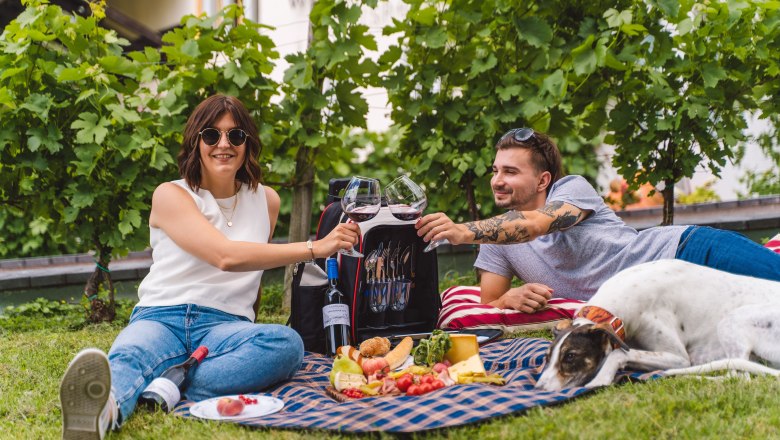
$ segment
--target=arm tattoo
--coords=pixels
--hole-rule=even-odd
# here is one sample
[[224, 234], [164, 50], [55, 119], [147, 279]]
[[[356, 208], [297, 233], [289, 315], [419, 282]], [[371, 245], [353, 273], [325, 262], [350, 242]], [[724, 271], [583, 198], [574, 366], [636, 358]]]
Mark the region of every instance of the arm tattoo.
[[556, 212], [563, 207], [564, 202], [560, 201], [552, 201], [536, 211], [553, 218], [553, 220], [547, 232], [548, 233], [567, 229], [577, 223], [583, 214], [581, 211], [575, 215], [569, 210], [561, 214]]
[[483, 243], [515, 243], [528, 241], [530, 237], [525, 226], [517, 224], [510, 224], [516, 220], [526, 220], [520, 211], [512, 210], [506, 213], [486, 220], [475, 222], [469, 222], [465, 224], [468, 230], [474, 233], [475, 241]]
[[539, 212], [553, 218], [555, 217], [555, 212], [562, 207], [564, 203], [561, 201], [552, 201], [541, 208], [536, 210]]
[[554, 231], [564, 230], [576, 224], [580, 217], [582, 213], [575, 215], [570, 212], [572, 211], [567, 211], [562, 214], [559, 214], [553, 221], [550, 225], [548, 233], [556, 232]]

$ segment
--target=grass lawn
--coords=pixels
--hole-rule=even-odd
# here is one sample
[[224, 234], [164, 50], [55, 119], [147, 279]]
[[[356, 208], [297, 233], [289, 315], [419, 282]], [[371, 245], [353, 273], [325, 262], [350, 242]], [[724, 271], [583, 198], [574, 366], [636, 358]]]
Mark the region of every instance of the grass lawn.
[[[536, 408], [524, 413], [496, 419], [482, 424], [418, 434], [412, 438], [498, 439], [519, 438], [589, 439], [593, 438], [628, 439], [661, 438], [748, 438], [764, 439], [780, 437], [780, 383], [776, 379], [761, 377], [747, 381], [736, 379], [705, 381], [693, 378], [677, 378], [613, 386], [554, 407]], [[58, 396], [59, 379], [72, 356], [82, 348], [93, 346], [107, 351], [124, 324], [126, 318], [114, 324], [93, 325], [74, 330], [67, 319], [18, 316], [12, 320], [0, 319], [0, 439], [42, 439], [59, 438], [61, 418]], [[353, 437], [318, 431], [256, 430], [229, 423], [208, 422], [149, 412], [135, 412], [120, 432], [111, 434], [110, 439], [240, 439], [271, 438], [280, 439]], [[265, 314], [264, 322], [283, 322], [287, 317]]]

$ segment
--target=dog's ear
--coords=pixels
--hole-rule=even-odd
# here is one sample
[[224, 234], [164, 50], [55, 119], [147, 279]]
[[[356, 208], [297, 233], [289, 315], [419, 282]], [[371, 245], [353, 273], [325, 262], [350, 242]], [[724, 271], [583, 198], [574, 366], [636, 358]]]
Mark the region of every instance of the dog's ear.
[[607, 323], [599, 323], [590, 328], [589, 332], [602, 332], [606, 335], [608, 339], [612, 344], [614, 346], [622, 348], [624, 350], [629, 350], [630, 348], [615, 332], [611, 325]]
[[572, 324], [572, 320], [568, 319], [565, 320], [559, 321], [553, 329], [552, 329], [554, 337], [558, 338], [557, 337], [566, 330], [570, 328]]

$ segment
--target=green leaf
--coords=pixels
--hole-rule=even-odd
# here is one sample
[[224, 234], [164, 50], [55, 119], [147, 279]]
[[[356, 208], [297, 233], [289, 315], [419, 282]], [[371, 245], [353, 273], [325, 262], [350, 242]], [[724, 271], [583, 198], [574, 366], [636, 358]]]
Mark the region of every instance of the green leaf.
[[65, 68], [60, 71], [57, 80], [61, 82], [72, 81], [78, 81], [83, 79], [87, 77], [87, 73], [86, 68], [82, 67], [73, 67], [69, 68]]
[[368, 110], [368, 106], [360, 93], [354, 92], [354, 87], [348, 84], [342, 83], [336, 86], [336, 95], [338, 99], [340, 109], [345, 123], [348, 125], [365, 128], [366, 125], [365, 116]]
[[480, 58], [474, 59], [469, 76], [472, 78], [491, 69], [492, 69], [496, 66], [498, 61], [494, 53], [489, 53], [486, 58]]
[[97, 90], [93, 88], [91, 88], [82, 91], [77, 98], [75, 102], [77, 103], [81, 102], [90, 97], [98, 94]]
[[414, 21], [418, 23], [422, 24], [426, 26], [433, 26], [435, 19], [439, 14], [434, 7], [427, 7], [419, 10], [413, 13], [410, 18]]
[[609, 8], [603, 15], [607, 22], [609, 28], [621, 28], [624, 24], [633, 23], [632, 14], [630, 10], [619, 11], [613, 8]]
[[116, 56], [112, 55], [99, 58], [98, 62], [106, 71], [110, 73], [132, 77], [135, 75], [136, 65], [130, 60], [122, 56]]
[[424, 42], [429, 48], [434, 49], [440, 48], [444, 47], [446, 43], [448, 38], [446, 30], [442, 28], [430, 28], [425, 34], [420, 37], [422, 42]]
[[123, 237], [133, 232], [135, 229], [140, 227], [142, 220], [141, 216], [139, 211], [135, 209], [121, 210], [119, 217], [120, 221], [118, 226], [119, 230]]
[[46, 122], [48, 121], [48, 116], [50, 108], [52, 105], [52, 101], [49, 96], [41, 94], [33, 93], [28, 96], [20, 107], [29, 111], [38, 117], [41, 121]]
[[197, 40], [191, 39], [183, 43], [180, 48], [181, 53], [188, 56], [192, 58], [196, 58], [200, 56], [200, 51], [199, 46]]
[[108, 133], [107, 127], [110, 125], [109, 121], [91, 112], [83, 112], [79, 114], [79, 119], [73, 122], [70, 127], [74, 129], [78, 129], [76, 138], [76, 142], [81, 143], [92, 143], [101, 144]]
[[656, 0], [659, 7], [662, 12], [667, 16], [672, 18], [676, 18], [679, 14], [680, 8], [680, 4], [679, 0]]
[[4, 69], [3, 69], [1, 74], [0, 75], [0, 80], [4, 80], [8, 78], [11, 78], [27, 70], [27, 67], [12, 67]]
[[69, 189], [75, 190], [73, 191], [69, 198], [71, 205], [75, 208], [79, 209], [86, 208], [92, 205], [95, 201], [97, 195], [93, 192], [89, 191], [79, 191], [75, 184], [74, 186]]
[[714, 62], [705, 63], [702, 67], [701, 73], [704, 81], [705, 87], [712, 88], [716, 86], [720, 80], [726, 79], [728, 76], [725, 71], [717, 62], [713, 61]]
[[118, 121], [125, 123], [131, 123], [140, 121], [141, 119], [137, 111], [132, 110], [127, 108], [120, 104], [109, 104], [105, 107], [111, 111], [112, 118]]
[[250, 78], [233, 60], [225, 65], [225, 77], [229, 79], [232, 78], [234, 83], [239, 87], [244, 87]]
[[30, 151], [35, 152], [42, 146], [43, 146], [52, 154], [56, 153], [62, 149], [63, 145], [59, 142], [62, 138], [62, 134], [56, 125], [50, 124], [44, 126], [39, 126], [28, 129], [26, 133], [28, 137], [28, 147]]
[[680, 21], [677, 25], [677, 30], [680, 36], [683, 36], [687, 34], [692, 30], [693, 26], [693, 22], [688, 18], [683, 19], [685, 20]]
[[539, 48], [543, 47], [551, 42], [553, 34], [552, 29], [548, 24], [537, 17], [519, 18], [515, 16], [514, 23], [519, 34], [520, 38], [528, 42], [531, 46]]
[[556, 98], [561, 98], [565, 95], [567, 84], [566, 79], [562, 70], [557, 69], [550, 75], [544, 78], [540, 92], [545, 92]]

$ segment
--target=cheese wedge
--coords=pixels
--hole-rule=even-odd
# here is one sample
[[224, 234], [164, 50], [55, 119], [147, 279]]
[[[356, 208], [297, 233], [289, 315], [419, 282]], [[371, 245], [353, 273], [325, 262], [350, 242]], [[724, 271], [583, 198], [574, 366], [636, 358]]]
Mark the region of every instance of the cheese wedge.
[[476, 335], [472, 334], [450, 334], [449, 336], [452, 343], [452, 347], [445, 354], [444, 358], [453, 364], [466, 360], [479, 353], [479, 346]]
[[461, 378], [465, 377], [482, 376], [482, 377], [486, 376], [486, 371], [483, 362], [477, 353], [465, 360], [459, 362], [448, 368], [449, 376], [457, 383], [462, 383]]
[[341, 372], [337, 372], [334, 379], [334, 387], [337, 391], [341, 391], [345, 389], [352, 388], [359, 388], [367, 383], [366, 377], [361, 374]]

